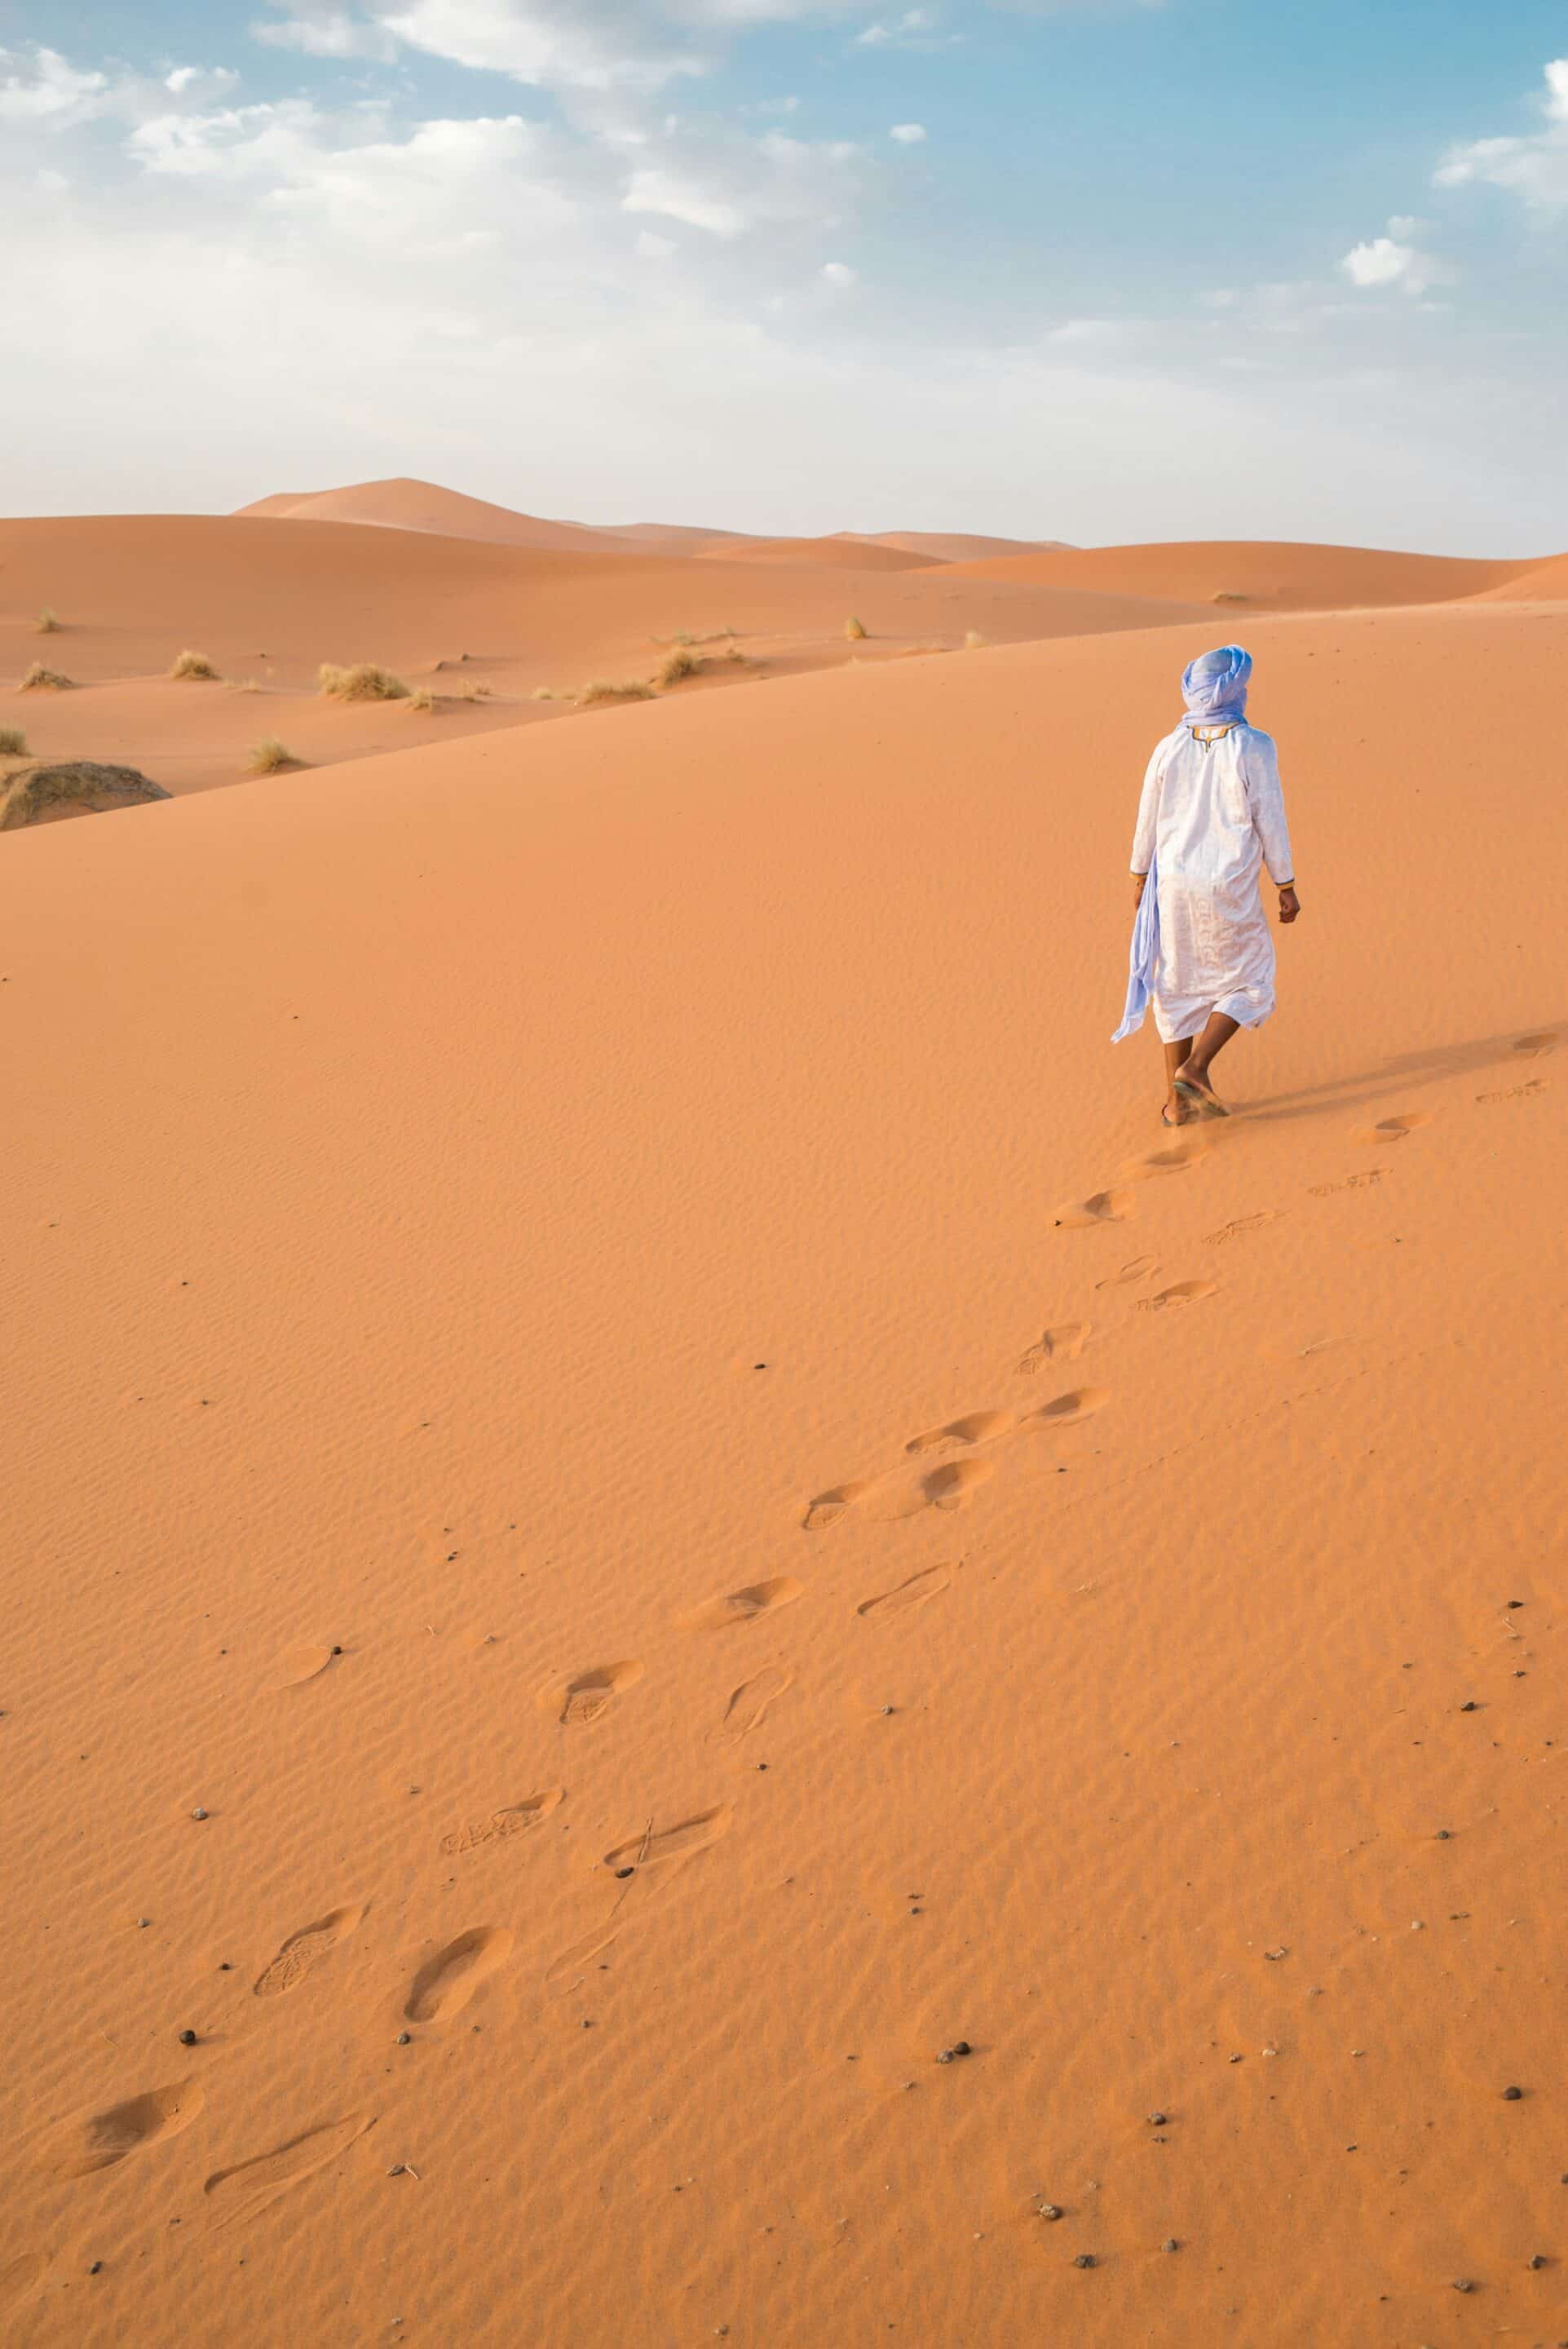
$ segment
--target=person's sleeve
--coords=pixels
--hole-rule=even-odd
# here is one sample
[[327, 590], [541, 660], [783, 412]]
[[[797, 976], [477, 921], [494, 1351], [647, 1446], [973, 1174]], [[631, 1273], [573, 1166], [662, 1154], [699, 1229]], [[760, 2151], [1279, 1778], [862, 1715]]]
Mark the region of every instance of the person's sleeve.
[[1142, 787], [1134, 838], [1130, 870], [1136, 874], [1144, 875], [1150, 871], [1154, 857], [1156, 817], [1165, 745], [1161, 742], [1150, 758]]
[[1253, 824], [1263, 850], [1264, 861], [1271, 880], [1278, 886], [1294, 880], [1295, 871], [1274, 742], [1269, 735], [1253, 732], [1243, 755], [1243, 772]]

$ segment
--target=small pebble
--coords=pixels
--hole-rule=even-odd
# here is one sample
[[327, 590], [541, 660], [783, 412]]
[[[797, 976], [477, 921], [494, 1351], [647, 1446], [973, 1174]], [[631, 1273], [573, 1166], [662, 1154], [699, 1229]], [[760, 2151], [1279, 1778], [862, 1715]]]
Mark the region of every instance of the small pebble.
[[1523, 1606], [1524, 1602], [1516, 1599], [1507, 1602], [1509, 1609], [1515, 1609]]
[[1078, 2269], [1093, 2269], [1097, 2263], [1095, 2255], [1085, 2252], [1081, 2252], [1075, 2257], [1073, 2263]]
[[766, 1772], [769, 1765], [765, 1762], [758, 1762], [756, 1766], [759, 1772]]
[[961, 2040], [954, 2044], [952, 2051], [954, 2056], [962, 2057], [969, 2055], [973, 2051], [970, 2044], [965, 2040]]
[[197, 2033], [192, 2029], [184, 2029], [178, 2033], [180, 2044], [186, 2046], [194, 2046], [197, 2043]]
[[1454, 2280], [1452, 2287], [1456, 2292], [1468, 2294], [1475, 2289], [1474, 2281], [1467, 2278]]
[[1165, 2253], [1175, 2253], [1179, 2249], [1179, 2244], [1177, 2239], [1170, 2238], [1163, 2242], [1161, 2248]]
[[634, 1870], [633, 1867], [629, 1866], [614, 1870], [617, 1880], [623, 1880], [633, 1876]]
[[1528, 2264], [1532, 2271], [1538, 2271], [1544, 2268], [1547, 2264], [1547, 2261], [1544, 2255], [1538, 2253], [1532, 2257]]
[[89, 2265], [88, 2273], [94, 2275], [100, 2273], [104, 2263], [100, 2261], [95, 2261]]
[[150, 1918], [142, 1917], [137, 1920], [139, 1928], [145, 1929], [149, 1928], [151, 1921]]
[[402, 2046], [410, 2044], [410, 2034], [405, 2031], [397, 2034], [397, 2044]]
[[1444, 1841], [1451, 1839], [1450, 1830], [1443, 1829], [1436, 1831], [1435, 1840]]
[[404, 2175], [406, 2171], [406, 2165], [398, 2163], [388, 2169], [387, 2174], [390, 2178], [396, 2178]]
[[1156, 2111], [1148, 2115], [1148, 2119], [1150, 2125], [1157, 2127], [1165, 2127], [1167, 2120], [1167, 2116], [1162, 2112]]
[[1466, 1701], [1458, 1708], [1463, 1713], [1472, 1713], [1479, 1708], [1475, 1701]]
[[334, 1644], [331, 1649], [331, 1654], [337, 1657], [343, 1653], [343, 1650], [340, 1644]]
[[208, 1816], [208, 1813], [204, 1807], [198, 1806], [191, 1811], [191, 1817], [196, 1821], [204, 1821]]
[[1058, 2220], [1064, 2215], [1061, 2207], [1047, 2202], [1038, 2206], [1037, 2214], [1041, 2219], [1049, 2221]]
[[883, 1717], [892, 1716], [895, 1709], [892, 1704], [885, 1704], [880, 1709]]
[[1508, 2085], [1502, 2092], [1503, 2101], [1519, 2101], [1522, 2099], [1523, 2092], [1518, 2085]]

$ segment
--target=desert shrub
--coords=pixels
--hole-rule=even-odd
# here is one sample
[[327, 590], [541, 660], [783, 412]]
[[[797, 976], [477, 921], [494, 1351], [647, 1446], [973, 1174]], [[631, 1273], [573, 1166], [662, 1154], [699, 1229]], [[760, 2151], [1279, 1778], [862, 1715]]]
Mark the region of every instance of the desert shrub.
[[20, 681], [17, 688], [18, 692], [43, 689], [63, 690], [70, 688], [72, 681], [62, 674], [47, 667], [43, 663], [34, 662]]
[[988, 640], [981, 632], [972, 629], [966, 632], [965, 642], [965, 649], [977, 649], [985, 647]]
[[203, 654], [186, 648], [180, 653], [168, 672], [170, 679], [207, 681], [219, 679], [220, 673], [213, 663]]
[[1220, 589], [1213, 592], [1211, 599], [1214, 604], [1246, 603], [1249, 599], [1245, 592], [1224, 589]]
[[253, 774], [271, 773], [301, 763], [292, 752], [276, 738], [269, 736], [252, 747], [247, 764], [247, 771]]
[[844, 635], [851, 641], [863, 640], [868, 633], [862, 622], [857, 617], [852, 616], [844, 623]]
[[324, 662], [318, 671], [318, 694], [349, 702], [377, 699], [400, 700], [409, 698], [409, 689], [400, 678], [378, 664], [366, 662], [346, 667]]
[[677, 642], [677, 647], [666, 654], [655, 673], [653, 682], [658, 689], [667, 689], [685, 679], [700, 673], [704, 665], [699, 657]]
[[47, 605], [41, 609], [35, 626], [35, 632], [44, 634], [59, 632], [62, 625], [55, 612]]
[[[492, 689], [487, 685], [471, 679], [463, 679], [454, 688], [453, 698], [467, 702], [476, 702], [490, 697]], [[546, 688], [544, 694], [547, 698], [550, 691]]]
[[0, 726], [0, 756], [27, 756], [28, 748], [25, 731], [19, 728]]
[[437, 709], [437, 697], [428, 687], [413, 689], [407, 696], [404, 705], [410, 713], [426, 715], [434, 714]]
[[655, 698], [654, 687], [641, 680], [629, 680], [617, 683], [605, 680], [594, 680], [582, 688], [574, 698], [577, 707], [586, 709], [615, 703], [646, 700]]
[[262, 689], [260, 683], [255, 678], [252, 677], [242, 680], [227, 680], [227, 689], [232, 692], [250, 694], [259, 693]]

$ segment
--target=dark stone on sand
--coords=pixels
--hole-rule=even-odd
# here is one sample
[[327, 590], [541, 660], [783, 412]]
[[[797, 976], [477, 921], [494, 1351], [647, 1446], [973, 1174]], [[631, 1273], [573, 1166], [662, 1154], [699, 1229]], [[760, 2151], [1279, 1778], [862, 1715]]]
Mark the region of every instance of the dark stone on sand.
[[410, 2044], [410, 2033], [404, 2032], [397, 2034], [397, 2044], [403, 2046]]
[[954, 2044], [953, 2052], [954, 2055], [961, 2057], [966, 2056], [973, 2052], [970, 2043], [965, 2040], [961, 2040]]
[[96, 2261], [89, 2264], [88, 2271], [90, 2275], [96, 2275], [101, 2272], [103, 2264], [102, 2261]]
[[1469, 2293], [1474, 2291], [1475, 2287], [1474, 2281], [1467, 2278], [1454, 2280], [1452, 2287], [1455, 2291], [1463, 2293]]
[[342, 1654], [343, 1650], [340, 1644], [334, 1644], [331, 1649], [331, 1654], [335, 1657]]
[[618, 1880], [630, 1878], [634, 1873], [634, 1869], [631, 1865], [614, 1871]]
[[1441, 1841], [1452, 1839], [1450, 1830], [1440, 1829], [1436, 1832], [1435, 1839]]
[[1463, 1713], [1471, 1713], [1479, 1708], [1475, 1701], [1466, 1701], [1458, 1708]]
[[1063, 2215], [1062, 2208], [1050, 2203], [1043, 2203], [1038, 2206], [1037, 2215], [1042, 2219], [1048, 2221], [1057, 2221]]
[[1528, 2264], [1532, 2271], [1538, 2271], [1543, 2269], [1548, 2263], [1545, 2255], [1538, 2253], [1532, 2255]]
[[197, 2043], [197, 2034], [194, 2030], [187, 2028], [179, 2032], [179, 2041], [181, 2045], [188, 2046], [194, 2046]]
[[1093, 2269], [1097, 2264], [1096, 2255], [1085, 2252], [1081, 2252], [1075, 2257], [1073, 2263], [1078, 2269]]
[[1523, 2092], [1522, 2088], [1517, 2085], [1508, 2085], [1501, 2093], [1504, 2101], [1519, 2101], [1522, 2099]]
[[193, 1821], [204, 1821], [209, 1816], [205, 1807], [198, 1806], [192, 1810], [191, 1816]]
[[1171, 2238], [1166, 2240], [1161, 2247], [1165, 2253], [1175, 2253], [1179, 2249], [1179, 2244], [1177, 2239]]
[[1148, 2116], [1149, 2123], [1152, 2126], [1157, 2127], [1166, 2126], [1167, 2116], [1163, 2112], [1151, 2112]]

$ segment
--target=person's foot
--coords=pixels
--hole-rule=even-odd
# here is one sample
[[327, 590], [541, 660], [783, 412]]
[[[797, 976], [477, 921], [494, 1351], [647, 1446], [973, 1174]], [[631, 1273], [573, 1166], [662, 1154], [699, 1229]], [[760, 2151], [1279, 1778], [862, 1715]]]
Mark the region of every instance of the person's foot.
[[1194, 1071], [1190, 1061], [1183, 1063], [1175, 1079], [1175, 1090], [1197, 1098], [1202, 1105], [1199, 1113], [1222, 1116], [1228, 1113], [1215, 1093], [1206, 1071]]
[[1182, 1126], [1189, 1119], [1191, 1112], [1186, 1104], [1173, 1090], [1161, 1108], [1161, 1123], [1168, 1127]]

